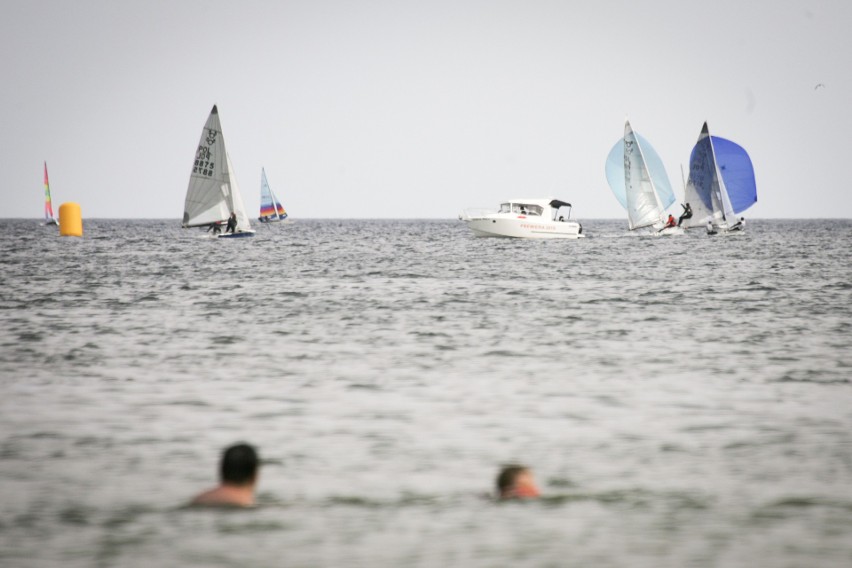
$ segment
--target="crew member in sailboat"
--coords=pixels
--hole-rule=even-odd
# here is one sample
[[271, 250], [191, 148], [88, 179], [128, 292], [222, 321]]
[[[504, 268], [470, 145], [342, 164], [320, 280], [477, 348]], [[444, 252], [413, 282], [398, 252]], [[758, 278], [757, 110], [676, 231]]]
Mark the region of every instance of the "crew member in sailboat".
[[227, 224], [226, 233], [230, 232], [230, 233], [234, 234], [237, 226], [237, 219], [234, 211], [229, 218]]
[[732, 231], [743, 230], [745, 225], [745, 221], [744, 217], [740, 217], [738, 221], [733, 225], [730, 227], [729, 231]]
[[693, 214], [692, 209], [689, 203], [682, 204], [683, 212], [681, 216], [679, 217], [677, 225], [679, 228], [684, 220], [692, 218]]
[[674, 218], [673, 215], [669, 214], [668, 218], [664, 227], [665, 228], [669, 228], [677, 226]]

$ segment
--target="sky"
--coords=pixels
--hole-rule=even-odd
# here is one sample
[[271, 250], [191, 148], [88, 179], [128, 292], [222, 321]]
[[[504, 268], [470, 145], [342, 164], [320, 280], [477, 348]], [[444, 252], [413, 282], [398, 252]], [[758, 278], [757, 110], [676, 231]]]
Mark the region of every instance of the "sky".
[[842, 177], [847, 169], [846, 138], [852, 130], [852, 3], [847, 0], [585, 1], [553, 0], [307, 0], [301, 1], [204, 0], [4, 0], [0, 32], [0, 154], [5, 175], [0, 182], [0, 217], [40, 218], [43, 211], [42, 162], [48, 163], [54, 203], [79, 202], [85, 218], [181, 218], [189, 175], [201, 131], [213, 104], [218, 105], [225, 140], [250, 217], [258, 216], [261, 168], [292, 218], [454, 218], [465, 208], [494, 208], [506, 198], [551, 196], [572, 202], [576, 218], [627, 218], [605, 181], [604, 165], [609, 150], [623, 135], [625, 118], [660, 154], [679, 201], [683, 195], [682, 173], [705, 120], [712, 134], [735, 141], [749, 151], [755, 170], [759, 202], [745, 213], [750, 218], [852, 218], [852, 191]]

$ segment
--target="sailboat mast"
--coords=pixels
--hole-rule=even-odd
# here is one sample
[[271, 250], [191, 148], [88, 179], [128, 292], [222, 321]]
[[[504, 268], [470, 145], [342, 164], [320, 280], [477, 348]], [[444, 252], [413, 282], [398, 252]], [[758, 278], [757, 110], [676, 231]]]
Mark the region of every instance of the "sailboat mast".
[[267, 182], [267, 187], [269, 191], [270, 197], [272, 202], [272, 206], [274, 211], [274, 218], [281, 221], [281, 216], [278, 210], [278, 200], [270, 186], [269, 186]]
[[261, 220], [271, 221], [273, 216], [264, 214], [264, 205], [266, 201], [270, 201], [274, 212], [274, 202], [265, 172], [265, 168], [262, 166], [261, 187], [260, 216]]
[[733, 212], [727, 193], [722, 175], [718, 165], [713, 137], [709, 133], [708, 128], [708, 136], [710, 144], [710, 149], [713, 163], [714, 173], [717, 181], [715, 187], [717, 201], [718, 200], [721, 216], [723, 221], [728, 222], [728, 211]]

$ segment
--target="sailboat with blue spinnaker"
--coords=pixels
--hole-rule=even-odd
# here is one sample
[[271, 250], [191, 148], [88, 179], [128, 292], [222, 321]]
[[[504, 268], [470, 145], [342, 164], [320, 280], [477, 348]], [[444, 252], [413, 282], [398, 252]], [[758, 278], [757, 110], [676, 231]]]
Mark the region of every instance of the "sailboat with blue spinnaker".
[[757, 202], [756, 182], [752, 162], [745, 149], [732, 141], [719, 137], [710, 135], [706, 121], [690, 156], [689, 176], [685, 189], [685, 201], [691, 204], [694, 216], [684, 222], [685, 228], [706, 227], [709, 233], [723, 233], [743, 231], [745, 219], [736, 216]]

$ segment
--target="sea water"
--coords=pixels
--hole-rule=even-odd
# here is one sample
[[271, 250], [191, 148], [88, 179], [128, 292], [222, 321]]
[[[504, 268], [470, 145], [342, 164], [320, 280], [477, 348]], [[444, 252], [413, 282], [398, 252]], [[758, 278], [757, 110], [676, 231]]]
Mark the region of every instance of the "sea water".
[[[84, 238], [60, 238], [55, 229], [27, 219], [0, 223], [0, 501], [0, 565], [13, 567], [168, 566], [726, 566], [851, 566], [852, 560], [852, 221], [750, 221], [745, 234], [709, 237], [699, 229], [679, 238], [628, 235], [623, 221], [586, 221], [584, 241], [476, 239], [459, 221], [304, 220], [259, 228], [253, 239], [215, 240], [201, 230], [181, 230], [177, 221], [86, 220]], [[220, 451], [237, 440], [256, 444], [263, 459], [256, 510], [199, 510], [182, 507], [194, 494], [215, 484]], [[532, 467], [545, 497], [537, 501], [497, 503], [491, 498], [498, 467], [514, 461]]]

